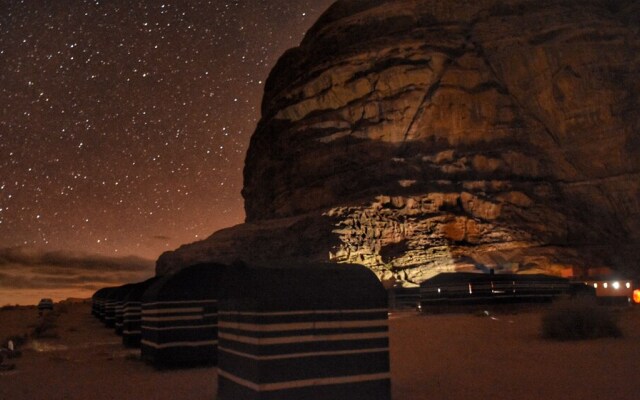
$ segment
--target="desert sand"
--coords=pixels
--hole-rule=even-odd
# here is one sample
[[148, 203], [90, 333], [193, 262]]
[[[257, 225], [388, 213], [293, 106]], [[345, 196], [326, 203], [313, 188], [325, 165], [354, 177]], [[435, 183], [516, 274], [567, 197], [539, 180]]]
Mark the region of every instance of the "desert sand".
[[[516, 312], [491, 311], [488, 316], [483, 313], [421, 315], [411, 312], [391, 314], [390, 325], [392, 385], [393, 400], [466, 399], [636, 399], [640, 391], [640, 308], [630, 307], [616, 310], [624, 336], [618, 339], [604, 339], [576, 342], [553, 342], [539, 338], [540, 322], [543, 311], [540, 307]], [[121, 346], [119, 337], [90, 315], [90, 304], [64, 305], [48, 338], [31, 339], [22, 347], [23, 357], [3, 361], [16, 364], [12, 371], [0, 371], [0, 399], [98, 399], [138, 400], [143, 399], [215, 399], [216, 367], [208, 367], [177, 370], [158, 370], [140, 361], [138, 350], [127, 350]], [[34, 307], [0, 311], [0, 340], [8, 336], [31, 330], [38, 320], [38, 312]]]

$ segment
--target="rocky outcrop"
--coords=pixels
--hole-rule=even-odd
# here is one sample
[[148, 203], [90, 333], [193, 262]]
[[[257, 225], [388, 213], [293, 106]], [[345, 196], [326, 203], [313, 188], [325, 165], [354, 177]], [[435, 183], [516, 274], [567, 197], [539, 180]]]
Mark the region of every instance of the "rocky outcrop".
[[158, 262], [158, 273], [166, 273], [190, 262], [287, 258], [359, 263], [371, 267], [383, 278], [417, 283], [440, 271], [493, 268], [517, 271], [543, 270], [550, 272], [604, 265], [629, 271], [640, 268], [635, 249], [640, 247], [640, 37], [638, 33], [640, 7], [632, 1], [594, 0], [540, 1], [350, 0], [335, 3], [308, 33], [300, 46], [283, 54], [266, 83], [261, 120], [251, 140], [244, 171], [247, 223], [215, 234], [206, 240], [163, 255]]

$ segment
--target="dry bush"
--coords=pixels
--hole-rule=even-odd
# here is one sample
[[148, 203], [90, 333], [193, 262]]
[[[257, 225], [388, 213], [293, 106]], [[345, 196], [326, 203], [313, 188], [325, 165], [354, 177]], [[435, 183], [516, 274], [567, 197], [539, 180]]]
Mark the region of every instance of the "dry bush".
[[55, 315], [51, 313], [46, 313], [40, 317], [37, 324], [34, 327], [32, 335], [36, 338], [41, 338], [39, 339], [48, 338], [58, 338], [59, 336], [55, 330], [56, 326]]
[[597, 305], [594, 300], [588, 299], [572, 299], [560, 301], [553, 305], [551, 309], [542, 317], [542, 336], [548, 339], [564, 341], [575, 340], [583, 340], [607, 337], [621, 337], [622, 333], [613, 314], [607, 308]]
[[2, 345], [6, 347], [7, 346], [9, 341], [12, 341], [16, 349], [21, 347], [26, 343], [28, 338], [26, 334], [22, 335], [19, 335], [15, 334], [17, 335], [12, 335], [7, 337], [2, 341]]

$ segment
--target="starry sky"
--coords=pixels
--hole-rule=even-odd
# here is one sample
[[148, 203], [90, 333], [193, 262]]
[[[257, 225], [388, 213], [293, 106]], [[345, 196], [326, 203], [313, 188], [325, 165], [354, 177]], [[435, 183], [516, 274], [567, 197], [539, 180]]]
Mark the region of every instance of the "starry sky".
[[164, 251], [205, 238], [217, 230], [243, 222], [242, 171], [249, 140], [258, 121], [264, 82], [282, 52], [299, 44], [304, 34], [334, 0], [216, 0], [172, 1], [150, 0], [0, 0], [0, 304], [35, 302], [45, 289], [54, 300], [72, 296], [85, 296], [99, 287], [143, 279], [153, 274], [155, 259]]
[[133, 255], [153, 260], [163, 252], [206, 237], [218, 229], [243, 222], [244, 213], [241, 195], [243, 163], [250, 137], [258, 120], [264, 81], [282, 52], [298, 44], [306, 30], [334, 0], [140, 1], [118, 0], [0, 0], [0, 248], [31, 248], [41, 252], [66, 251], [115, 257]]

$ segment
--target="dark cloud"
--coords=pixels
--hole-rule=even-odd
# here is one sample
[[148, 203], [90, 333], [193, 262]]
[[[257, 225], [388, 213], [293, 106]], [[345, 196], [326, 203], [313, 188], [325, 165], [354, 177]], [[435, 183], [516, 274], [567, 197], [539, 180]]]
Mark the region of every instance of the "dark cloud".
[[[76, 292], [81, 296], [85, 296], [99, 288], [144, 280], [154, 274], [154, 261], [133, 257], [110, 258], [102, 256], [58, 251], [54, 252], [42, 252], [22, 247], [0, 248], [0, 288], [7, 293], [11, 290], [40, 290], [43, 294], [52, 289]], [[11, 297], [1, 300], [7, 303], [13, 303]]]
[[42, 252], [24, 247], [11, 247], [7, 248], [0, 248], [0, 267], [8, 265], [16, 265], [70, 269], [98, 270], [109, 271], [140, 271], [147, 270], [154, 267], [154, 261], [132, 256], [124, 257], [109, 257], [98, 255], [93, 255], [74, 252], [52, 251], [46, 251]]

